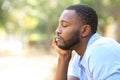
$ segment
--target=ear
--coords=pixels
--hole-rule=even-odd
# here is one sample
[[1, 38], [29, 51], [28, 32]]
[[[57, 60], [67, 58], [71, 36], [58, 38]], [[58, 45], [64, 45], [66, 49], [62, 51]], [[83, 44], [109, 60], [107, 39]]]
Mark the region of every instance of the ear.
[[81, 34], [82, 37], [86, 37], [90, 35], [91, 35], [91, 26], [89, 25], [84, 25], [83, 27], [82, 25]]

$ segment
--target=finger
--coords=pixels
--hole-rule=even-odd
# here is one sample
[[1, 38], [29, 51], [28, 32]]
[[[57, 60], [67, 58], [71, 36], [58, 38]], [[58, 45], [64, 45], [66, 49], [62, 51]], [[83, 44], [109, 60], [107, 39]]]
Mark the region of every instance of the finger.
[[55, 48], [56, 44], [56, 40], [54, 38], [52, 42], [52, 47]]

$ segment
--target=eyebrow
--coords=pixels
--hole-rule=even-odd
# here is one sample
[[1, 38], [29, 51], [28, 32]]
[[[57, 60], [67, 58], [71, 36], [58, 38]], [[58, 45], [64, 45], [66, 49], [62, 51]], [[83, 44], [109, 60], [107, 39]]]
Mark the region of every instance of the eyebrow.
[[69, 23], [68, 21], [64, 20], [59, 20], [60, 22], [64, 22]]

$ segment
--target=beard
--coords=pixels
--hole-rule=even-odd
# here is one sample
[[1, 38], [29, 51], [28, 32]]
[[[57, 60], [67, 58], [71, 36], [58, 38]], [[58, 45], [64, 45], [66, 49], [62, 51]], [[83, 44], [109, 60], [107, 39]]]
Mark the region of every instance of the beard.
[[58, 42], [57, 46], [62, 49], [65, 50], [69, 50], [70, 49], [78, 43], [80, 42], [79, 36], [79, 32], [77, 30], [74, 34], [73, 32], [73, 36], [72, 34], [71, 37], [69, 40], [65, 40], [63, 37], [59, 36], [57, 37], [61, 40], [62, 44], [58, 44], [60, 43]]

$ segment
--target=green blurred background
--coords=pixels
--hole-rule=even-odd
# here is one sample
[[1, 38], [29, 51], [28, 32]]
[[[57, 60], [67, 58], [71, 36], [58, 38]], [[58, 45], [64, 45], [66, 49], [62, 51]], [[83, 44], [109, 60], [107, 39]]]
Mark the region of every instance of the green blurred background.
[[[9, 60], [14, 59], [13, 56], [19, 55], [20, 57], [21, 55], [24, 56], [26, 58], [25, 56], [39, 56], [39, 58], [40, 60], [43, 55], [42, 55], [43, 53], [45, 57], [41, 59], [45, 59], [46, 61], [46, 57], [49, 56], [50, 56], [52, 60], [54, 58], [56, 61], [56, 52], [52, 50], [51, 46], [51, 42], [55, 34], [55, 29], [57, 28], [58, 24], [58, 19], [62, 11], [68, 6], [72, 4], [87, 4], [93, 7], [97, 12], [99, 18], [98, 33], [99, 33], [103, 36], [109, 37], [114, 39], [119, 42], [120, 42], [120, 17], [120, 4], [119, 6], [120, 0], [0, 0], [0, 55], [1, 57], [5, 57], [6, 60], [7, 59], [6, 56], [12, 56], [13, 57]], [[3, 65], [2, 62], [1, 65]], [[3, 80], [5, 80], [4, 77]], [[40, 63], [41, 65], [41, 60]]]
[[119, 42], [120, 42], [119, 35], [116, 34], [119, 34], [120, 20], [120, 9], [119, 0], [0, 0], [0, 38], [4, 39], [7, 37], [8, 40], [11, 37], [20, 41], [25, 44], [22, 46], [26, 46], [28, 44], [31, 46], [35, 46], [35, 45], [44, 47], [46, 46], [48, 48], [49, 44], [50, 44], [53, 37], [55, 33], [54, 32], [58, 24], [58, 19], [60, 15], [60, 14], [64, 9], [66, 7], [69, 5], [74, 4], [87, 4], [91, 6], [97, 11], [99, 18], [99, 28], [98, 32], [102, 35], [105, 36], [109, 34], [113, 37]]

